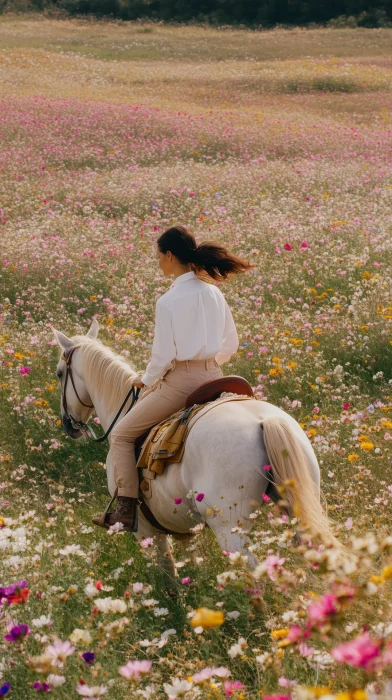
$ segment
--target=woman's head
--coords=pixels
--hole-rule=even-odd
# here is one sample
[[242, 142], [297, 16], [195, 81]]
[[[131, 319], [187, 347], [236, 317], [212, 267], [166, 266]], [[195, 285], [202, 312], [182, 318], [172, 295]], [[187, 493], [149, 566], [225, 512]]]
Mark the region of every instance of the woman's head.
[[182, 226], [176, 226], [168, 229], [159, 237], [157, 243], [160, 266], [166, 277], [182, 267], [184, 272], [194, 269], [196, 273], [205, 273], [216, 281], [226, 279], [230, 273], [234, 274], [248, 270], [253, 267], [249, 262], [232, 254], [224, 247], [214, 242], [206, 241], [198, 245], [194, 236], [188, 229]]

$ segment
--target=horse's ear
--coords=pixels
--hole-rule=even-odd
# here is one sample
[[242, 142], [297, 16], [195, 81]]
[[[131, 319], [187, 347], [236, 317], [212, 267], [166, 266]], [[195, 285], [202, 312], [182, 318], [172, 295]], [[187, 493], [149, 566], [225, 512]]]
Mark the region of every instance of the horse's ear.
[[52, 326], [52, 330], [57, 341], [61, 348], [65, 351], [66, 351], [72, 348], [74, 344], [73, 341], [63, 334], [62, 332], [58, 331], [53, 327]]
[[87, 333], [87, 336], [95, 339], [97, 337], [99, 329], [99, 325], [97, 319], [95, 318], [94, 317], [89, 330]]

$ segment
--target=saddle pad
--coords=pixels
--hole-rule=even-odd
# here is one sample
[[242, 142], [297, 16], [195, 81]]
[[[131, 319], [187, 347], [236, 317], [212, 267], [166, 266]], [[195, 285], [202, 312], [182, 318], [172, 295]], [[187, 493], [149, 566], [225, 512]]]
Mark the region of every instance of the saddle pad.
[[141, 469], [148, 469], [158, 475], [162, 474], [166, 464], [179, 462], [182, 458], [187, 437], [191, 428], [201, 415], [221, 404], [229, 401], [244, 400], [257, 400], [253, 396], [223, 393], [220, 398], [204, 404], [192, 406], [186, 410], [182, 409], [152, 428], [143, 445], [136, 466]]

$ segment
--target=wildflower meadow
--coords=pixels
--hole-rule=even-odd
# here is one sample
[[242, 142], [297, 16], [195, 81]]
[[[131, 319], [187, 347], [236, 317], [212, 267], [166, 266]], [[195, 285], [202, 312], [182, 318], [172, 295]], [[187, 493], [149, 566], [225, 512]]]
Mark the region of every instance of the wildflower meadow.
[[[362, 700], [392, 697], [392, 115], [392, 29], [317, 29], [257, 31], [5, 15], [0, 17], [0, 233], [1, 239], [0, 374], [0, 696], [21, 700], [43, 694], [60, 699], [194, 698], [288, 700]], [[68, 439], [60, 422], [60, 388], [55, 372], [60, 353], [51, 327], [71, 336], [86, 333], [94, 316], [100, 324], [100, 340], [142, 373], [151, 353], [156, 298], [169, 287], [157, 264], [155, 240], [167, 225], [188, 224], [199, 240], [215, 239], [254, 263], [254, 270], [222, 285], [237, 325], [241, 346], [223, 371], [246, 377], [258, 398], [278, 405], [298, 420], [313, 443], [322, 472], [322, 489], [335, 534], [345, 551], [316, 540], [296, 540], [296, 517], [288, 518], [266, 497], [254, 508], [251, 550], [259, 563], [252, 572], [245, 553], [221, 552], [210, 531], [201, 529], [189, 543], [172, 542], [177, 572], [177, 596], [169, 597], [152, 538], [137, 544], [130, 533], [108, 533], [91, 525], [91, 516], [102, 511], [108, 499], [105, 464], [108, 445]]]

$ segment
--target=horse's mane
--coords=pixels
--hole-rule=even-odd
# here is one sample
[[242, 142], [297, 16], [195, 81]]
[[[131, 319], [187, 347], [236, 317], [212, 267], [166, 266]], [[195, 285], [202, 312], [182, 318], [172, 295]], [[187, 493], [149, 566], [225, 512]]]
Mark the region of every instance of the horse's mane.
[[104, 394], [105, 400], [105, 406], [109, 414], [116, 412], [130, 389], [132, 384], [132, 379], [138, 374], [124, 358], [116, 354], [109, 348], [103, 345], [102, 341], [86, 336], [74, 336], [72, 339], [76, 345], [81, 346], [83, 357], [83, 371], [84, 377], [87, 383], [92, 381], [99, 384], [100, 393]]

